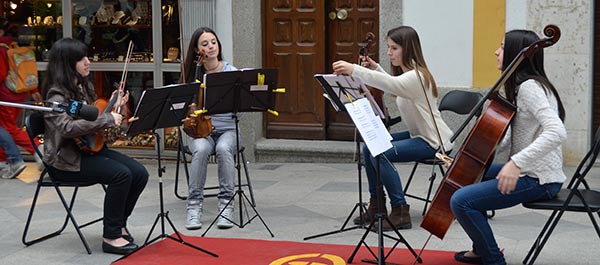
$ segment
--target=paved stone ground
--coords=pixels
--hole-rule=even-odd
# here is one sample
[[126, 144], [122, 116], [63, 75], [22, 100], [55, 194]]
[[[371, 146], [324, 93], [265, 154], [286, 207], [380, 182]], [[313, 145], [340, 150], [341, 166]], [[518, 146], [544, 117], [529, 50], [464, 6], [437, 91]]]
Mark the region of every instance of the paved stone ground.
[[[299, 241], [308, 236], [339, 229], [358, 200], [357, 164], [273, 163], [255, 163], [249, 165], [258, 211], [275, 237], [271, 237], [265, 226], [257, 218], [242, 228], [235, 227], [228, 230], [220, 230], [213, 226], [207, 233], [207, 237], [226, 237]], [[21, 177], [25, 180], [0, 180], [0, 223], [0, 264], [108, 264], [120, 257], [101, 252], [101, 238], [102, 226], [98, 224], [82, 229], [90, 244], [94, 254], [88, 255], [72, 227], [68, 227], [62, 235], [26, 248], [20, 241], [36, 182], [26, 183], [35, 178], [38, 172], [30, 162], [28, 168]], [[536, 264], [598, 264], [597, 254], [600, 249], [600, 244], [587, 215], [569, 212], [563, 218], [541, 255]], [[493, 228], [510, 264], [520, 264], [549, 213], [542, 211], [532, 211], [519, 206], [496, 212], [496, 217], [491, 221]], [[129, 222], [129, 228], [139, 243], [144, 241], [159, 211], [159, 190], [156, 160], [142, 160], [151, 174], [150, 181], [139, 202]], [[163, 176], [164, 196], [164, 205], [177, 229], [185, 235], [200, 236], [206, 229], [217, 213], [217, 203], [215, 198], [206, 198], [202, 230], [188, 231], [184, 228], [185, 216], [185, 202], [174, 197], [174, 163], [166, 163], [166, 172]], [[45, 231], [62, 223], [64, 213], [53, 190], [48, 188], [42, 192], [32, 233]], [[82, 189], [78, 197], [75, 212], [79, 221], [97, 217], [102, 213], [103, 194], [99, 185]], [[458, 225], [454, 223], [443, 241], [433, 237], [427, 248], [454, 251], [469, 249], [470, 241]], [[423, 203], [409, 198], [413, 225], [412, 230], [400, 231], [414, 249], [420, 249], [430, 234], [419, 227]], [[363, 228], [313, 239], [308, 242], [332, 243], [356, 245], [363, 234]], [[412, 193], [424, 196], [430, 167], [422, 166], [418, 171], [419, 176], [411, 186]], [[404, 182], [413, 164], [396, 164]], [[210, 164], [209, 169], [209, 184], [216, 184], [216, 165]], [[600, 187], [595, 168], [590, 179], [592, 186]], [[366, 240], [376, 246], [377, 236], [372, 232]], [[185, 181], [181, 179], [181, 193], [185, 194]], [[156, 237], [161, 232], [159, 226], [150, 237]], [[366, 191], [366, 180], [363, 173], [362, 191]], [[574, 168], [566, 168], [567, 174], [573, 172]], [[221, 255], [235, 255], [235, 253], [217, 253]], [[393, 243], [386, 239], [386, 247]], [[172, 233], [171, 229], [167, 226], [166, 233]], [[211, 246], [198, 246], [209, 250]], [[402, 264], [410, 264], [413, 260], [408, 260]], [[365, 200], [368, 193], [363, 192]]]

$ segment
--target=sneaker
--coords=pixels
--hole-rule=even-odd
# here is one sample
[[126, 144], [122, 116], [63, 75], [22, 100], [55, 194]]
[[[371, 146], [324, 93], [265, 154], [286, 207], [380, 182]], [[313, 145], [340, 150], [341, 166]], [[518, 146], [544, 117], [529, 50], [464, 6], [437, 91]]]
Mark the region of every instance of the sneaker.
[[16, 177], [25, 169], [26, 165], [24, 161], [21, 161], [16, 163], [8, 166], [8, 171], [5, 172], [1, 177], [5, 179], [12, 179]]
[[[225, 199], [220, 199], [219, 201], [219, 205], [218, 209], [220, 213], [217, 220], [217, 227], [221, 229], [227, 229], [233, 227], [233, 221], [232, 223], [233, 218], [234, 208], [234, 203], [232, 200], [228, 205], [226, 204], [230, 201]], [[225, 205], [227, 205], [226, 209]]]
[[185, 224], [186, 229], [190, 230], [194, 230], [199, 229], [202, 227], [201, 219], [202, 213], [202, 207], [200, 206], [194, 206], [192, 207], [188, 207], [187, 209], [187, 213], [186, 226]]
[[[34, 153], [34, 158], [39, 170], [42, 171], [43, 171], [45, 167], [43, 162], [41, 158], [40, 157], [35, 151]], [[37, 146], [39, 147], [38, 148], [41, 153], [44, 154], [44, 146], [45, 145], [41, 144]]]

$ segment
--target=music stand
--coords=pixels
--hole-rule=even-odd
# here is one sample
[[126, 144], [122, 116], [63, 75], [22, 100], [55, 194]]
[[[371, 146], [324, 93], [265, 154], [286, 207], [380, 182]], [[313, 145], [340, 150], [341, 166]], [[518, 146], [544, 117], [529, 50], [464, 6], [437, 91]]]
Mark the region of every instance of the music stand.
[[[348, 102], [348, 98], [355, 100], [362, 97], [360, 85], [356, 83], [351, 79], [345, 76], [328, 74], [317, 74], [313, 76], [319, 82], [326, 93], [323, 94], [331, 103], [335, 110], [338, 112], [346, 110], [344, 104]], [[343, 224], [339, 229], [327, 232], [306, 237], [302, 240], [308, 240], [324, 236], [330, 235], [362, 228], [366, 228], [363, 218], [363, 213], [367, 213], [366, 203], [363, 202], [362, 195], [362, 175], [361, 171], [362, 165], [360, 154], [360, 135], [357, 135], [356, 141], [356, 145], [358, 181], [358, 201], [351, 210]], [[349, 227], [346, 227], [358, 209], [360, 224]]]
[[[382, 210], [385, 205], [383, 205], [383, 185], [380, 179], [380, 171], [379, 166], [381, 157], [383, 152], [391, 147], [390, 139], [392, 139], [380, 118], [375, 118], [375, 112], [380, 117], [385, 117], [376, 103], [367, 91], [366, 87], [360, 78], [355, 78], [348, 76], [326, 75], [315, 75], [315, 77], [321, 84], [326, 94], [324, 94], [330, 101], [333, 106], [337, 111], [346, 110], [349, 114], [372, 154], [375, 154], [376, 165], [375, 169], [376, 175], [376, 190], [377, 212], [367, 228], [352, 254], [348, 259], [348, 263], [352, 263], [354, 257], [359, 250], [360, 246], [364, 244], [376, 260], [362, 259], [363, 262], [379, 264], [392, 264], [385, 261], [399, 243], [404, 243], [413, 254], [418, 261], [423, 262], [405, 239], [393, 225], [387, 216]], [[366, 237], [373, 227], [377, 222], [377, 228], [375, 231], [378, 235], [378, 254], [374, 253], [365, 241]], [[383, 236], [396, 240], [396, 241], [387, 254], [384, 253]], [[383, 223], [385, 220], [390, 225], [398, 238], [383, 234]], [[359, 201], [342, 227], [343, 229], [356, 208], [363, 209], [361, 195], [359, 194]], [[355, 227], [344, 229], [323, 234], [321, 235], [326, 235], [354, 229]], [[362, 183], [359, 182], [359, 191]], [[363, 95], [367, 95], [365, 100]]]
[[[236, 162], [235, 167], [237, 171], [238, 182], [237, 189], [232, 197], [214, 219], [202, 235], [204, 237], [220, 216], [231, 222], [239, 228], [243, 228], [254, 219], [258, 217], [273, 238], [274, 235], [256, 209], [256, 207], [245, 194], [240, 184], [241, 179], [239, 126], [238, 112], [259, 112], [266, 111], [273, 112], [274, 104], [274, 94], [276, 89], [277, 73], [277, 69], [246, 69], [241, 70], [213, 73], [204, 75], [203, 82], [206, 86], [204, 97], [204, 104], [207, 114], [231, 113], [235, 122], [236, 138]], [[233, 202], [236, 196], [239, 196], [239, 223], [222, 215], [223, 211]], [[250, 217], [247, 210], [248, 220], [244, 223], [244, 205], [246, 208], [248, 203], [254, 212], [254, 216]]]
[[[164, 212], [163, 189], [162, 173], [166, 170], [161, 164], [160, 135], [156, 133], [156, 129], [171, 127], [180, 126], [194, 97], [197, 92], [199, 87], [199, 83], [190, 83], [188, 84], [172, 85], [143, 91], [133, 117], [126, 133], [130, 137], [145, 131], [151, 130], [155, 137], [158, 162], [159, 192], [160, 211], [157, 216], [146, 238], [144, 245], [132, 252], [118, 259], [123, 259], [154, 242], [159, 239], [168, 238], [200, 251], [204, 252], [214, 257], [218, 257], [218, 255], [189, 243], [185, 242], [171, 220], [169, 219], [168, 212]], [[150, 238], [159, 220], [161, 225], [161, 234], [150, 240]], [[165, 233], [165, 219], [166, 219], [177, 237], [174, 237]]]

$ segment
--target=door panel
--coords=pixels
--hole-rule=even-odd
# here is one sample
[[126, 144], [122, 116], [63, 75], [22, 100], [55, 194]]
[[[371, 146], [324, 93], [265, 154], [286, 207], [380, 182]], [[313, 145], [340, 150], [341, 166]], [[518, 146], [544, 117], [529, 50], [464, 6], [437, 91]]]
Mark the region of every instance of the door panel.
[[[278, 86], [286, 88], [286, 93], [277, 95], [275, 110], [279, 112], [279, 116], [265, 114], [267, 138], [302, 139], [315, 139], [354, 140], [354, 126], [347, 113], [336, 113], [323, 97], [323, 90], [312, 76], [317, 73], [332, 73], [331, 63], [340, 59], [356, 63], [360, 47], [364, 46], [367, 32], [378, 34], [378, 0], [334, 0], [322, 1], [296, 0], [263, 0], [263, 67], [279, 69]], [[338, 12], [344, 9], [347, 13], [346, 17], [332, 20], [327, 17], [330, 11]], [[377, 40], [369, 52], [371, 57], [378, 61]]]
[[279, 112], [279, 116], [266, 114], [267, 132], [267, 138], [306, 139], [325, 139], [325, 119], [324, 108], [325, 102], [322, 94], [322, 90], [312, 76], [316, 73], [323, 73], [325, 63], [325, 50], [324, 7], [320, 1], [298, 0], [279, 1], [267, 0], [263, 2], [264, 19], [263, 50], [263, 67], [279, 69], [278, 86], [286, 88], [286, 93], [277, 95], [275, 110]]
[[[366, 45], [366, 37], [368, 32], [372, 32], [376, 37], [374, 44], [369, 51], [369, 56], [378, 62], [378, 52], [377, 37], [379, 34], [379, 22], [378, 24], [379, 12], [378, 1], [374, 0], [329, 0], [328, 13], [327, 26], [329, 35], [328, 46], [327, 72], [332, 72], [331, 64], [338, 60], [344, 60], [353, 63], [358, 62], [360, 48]], [[346, 112], [336, 112], [331, 106], [327, 106], [327, 138], [334, 140], [354, 140], [355, 127], [351, 120]]]

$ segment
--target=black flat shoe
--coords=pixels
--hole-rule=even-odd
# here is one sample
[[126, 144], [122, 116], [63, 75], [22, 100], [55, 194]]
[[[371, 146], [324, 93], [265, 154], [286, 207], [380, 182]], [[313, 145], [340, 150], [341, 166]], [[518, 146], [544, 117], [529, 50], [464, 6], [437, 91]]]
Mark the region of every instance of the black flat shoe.
[[481, 257], [469, 257], [463, 256], [469, 251], [463, 251], [455, 253], [454, 258], [455, 260], [463, 263], [476, 264], [483, 264]]
[[123, 255], [128, 254], [138, 249], [138, 245], [135, 244], [130, 242], [126, 245], [120, 247], [111, 245], [103, 241], [102, 246], [103, 252], [108, 253], [119, 254]]
[[126, 233], [127, 233], [126, 235], [122, 235], [123, 238], [128, 241], [132, 243], [134, 242], [134, 238], [131, 235], [131, 234], [127, 228], [125, 228]]
[[134, 242], [134, 238], [130, 235], [122, 235], [122, 239], [123, 238], [129, 242], [132, 243]]

